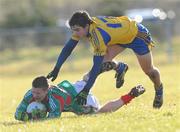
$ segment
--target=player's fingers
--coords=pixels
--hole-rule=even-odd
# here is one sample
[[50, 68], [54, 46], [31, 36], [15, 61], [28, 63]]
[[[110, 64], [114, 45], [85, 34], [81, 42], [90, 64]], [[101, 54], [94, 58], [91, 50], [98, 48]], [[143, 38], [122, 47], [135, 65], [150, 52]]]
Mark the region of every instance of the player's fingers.
[[51, 80], [52, 82], [57, 78], [54, 77], [53, 76]]
[[83, 106], [84, 105], [86, 105], [86, 100], [85, 98]]
[[77, 104], [79, 105], [80, 103], [80, 101], [78, 97], [76, 99]]
[[45, 78], [50, 79], [53, 77], [50, 75], [49, 75]]
[[81, 105], [81, 99], [78, 99], [78, 104]]
[[82, 99], [81, 101], [81, 105], [85, 104], [84, 103]]
[[52, 77], [51, 71], [47, 76], [46, 78], [48, 78], [48, 79]]
[[85, 98], [84, 106], [85, 104], [86, 106], [87, 101]]
[[82, 99], [82, 103], [80, 104], [84, 105], [84, 99]]
[[81, 101], [81, 105], [85, 104], [84, 103], [83, 98]]
[[78, 103], [78, 105], [81, 105], [81, 100], [79, 100]]
[[82, 99], [80, 99], [80, 105], [84, 104], [83, 103]]

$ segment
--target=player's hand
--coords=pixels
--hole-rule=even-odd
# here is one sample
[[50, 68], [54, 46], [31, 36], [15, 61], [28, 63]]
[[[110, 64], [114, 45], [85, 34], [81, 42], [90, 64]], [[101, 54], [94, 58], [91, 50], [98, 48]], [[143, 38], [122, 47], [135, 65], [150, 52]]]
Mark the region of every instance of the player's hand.
[[77, 103], [80, 105], [85, 105], [87, 102], [87, 97], [89, 92], [87, 90], [83, 89], [76, 97]]
[[59, 72], [59, 68], [56, 67], [53, 69], [54, 70], [50, 72], [47, 76], [48, 79], [52, 78], [51, 81], [54, 81], [56, 79]]
[[43, 111], [42, 111], [38, 109], [34, 109], [36, 110], [33, 110], [31, 114], [31, 118], [34, 120], [42, 119], [43, 117], [43, 113], [44, 115]]
[[18, 120], [24, 121], [28, 121], [29, 119], [29, 117], [27, 113], [25, 112], [18, 112], [16, 116], [14, 117]]

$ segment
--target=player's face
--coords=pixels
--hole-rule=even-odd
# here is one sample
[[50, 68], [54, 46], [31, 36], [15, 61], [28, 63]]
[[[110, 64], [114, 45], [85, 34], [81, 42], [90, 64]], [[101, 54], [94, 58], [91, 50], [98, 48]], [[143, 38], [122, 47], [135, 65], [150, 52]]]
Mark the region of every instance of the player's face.
[[73, 32], [74, 33], [79, 37], [82, 38], [82, 37], [86, 37], [87, 35], [89, 26], [88, 25], [84, 28], [80, 26], [74, 25], [76, 26], [72, 26], [71, 29]]
[[49, 89], [37, 88], [32, 88], [32, 91], [33, 97], [35, 100], [40, 102], [41, 101], [46, 97], [48, 90]]

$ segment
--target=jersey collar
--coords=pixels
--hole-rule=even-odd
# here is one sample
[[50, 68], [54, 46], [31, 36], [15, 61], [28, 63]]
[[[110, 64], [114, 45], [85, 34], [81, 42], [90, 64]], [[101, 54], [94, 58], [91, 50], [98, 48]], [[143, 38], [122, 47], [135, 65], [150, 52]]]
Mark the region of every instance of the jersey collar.
[[89, 39], [91, 36], [92, 31], [96, 25], [96, 23], [93, 19], [93, 22], [90, 24], [89, 29], [87, 36]]

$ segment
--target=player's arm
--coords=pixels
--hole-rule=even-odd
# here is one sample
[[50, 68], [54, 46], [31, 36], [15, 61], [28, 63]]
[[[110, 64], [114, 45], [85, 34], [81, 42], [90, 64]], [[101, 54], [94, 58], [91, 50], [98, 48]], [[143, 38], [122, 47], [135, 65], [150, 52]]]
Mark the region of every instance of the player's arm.
[[56, 79], [60, 69], [63, 64], [71, 53], [76, 46], [78, 42], [79, 41], [71, 38], [65, 45], [61, 52], [60, 53], [56, 64], [53, 70], [53, 71], [48, 74], [47, 78], [52, 78], [52, 82], [53, 81]]
[[66, 44], [62, 50], [59, 56], [56, 64], [55, 67], [59, 69], [68, 57], [76, 46], [78, 42], [77, 40], [70, 39]]
[[57, 100], [53, 97], [51, 98], [49, 98], [49, 113], [47, 117], [48, 119], [57, 118], [61, 116], [61, 111], [62, 113], [61, 109], [61, 106], [58, 101], [59, 100]]
[[78, 95], [76, 98], [77, 98], [77, 101], [78, 103], [84, 105], [82, 104], [86, 104], [86, 99], [88, 94], [96, 79], [100, 71], [100, 68], [104, 58], [104, 56], [94, 56], [93, 59], [93, 66], [90, 72], [89, 78], [84, 88]]
[[90, 72], [89, 78], [84, 88], [85, 90], [89, 92], [95, 81], [100, 71], [100, 68], [104, 58], [104, 56], [94, 56], [93, 59], [93, 66]]
[[30, 104], [28, 103], [29, 101], [32, 97], [32, 92], [29, 90], [25, 95], [23, 99], [17, 108], [15, 114], [15, 118], [16, 120], [25, 121], [29, 120], [31, 117], [30, 116], [26, 111], [28, 105]]

